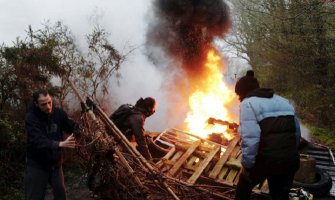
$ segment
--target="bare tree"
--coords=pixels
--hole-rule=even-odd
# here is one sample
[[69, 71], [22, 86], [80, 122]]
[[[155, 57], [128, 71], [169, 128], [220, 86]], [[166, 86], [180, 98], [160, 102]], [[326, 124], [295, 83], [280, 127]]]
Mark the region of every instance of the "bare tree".
[[81, 76], [80, 87], [85, 90], [85, 92], [95, 99], [103, 101], [109, 91], [109, 80], [113, 74], [117, 72], [120, 67], [121, 62], [126, 58], [120, 54], [108, 40], [109, 34], [103, 29], [96, 25], [91, 34], [87, 35], [88, 51], [85, 57], [85, 63], [77, 70]]

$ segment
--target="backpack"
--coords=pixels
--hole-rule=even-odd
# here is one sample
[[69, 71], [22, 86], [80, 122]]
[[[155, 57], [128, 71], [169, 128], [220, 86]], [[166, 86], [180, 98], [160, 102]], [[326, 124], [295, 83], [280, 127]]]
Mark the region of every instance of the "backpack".
[[134, 113], [134, 106], [130, 104], [123, 104], [113, 112], [109, 118], [111, 119], [118, 128], [121, 128], [122, 126], [123, 121], [130, 115], [133, 113]]

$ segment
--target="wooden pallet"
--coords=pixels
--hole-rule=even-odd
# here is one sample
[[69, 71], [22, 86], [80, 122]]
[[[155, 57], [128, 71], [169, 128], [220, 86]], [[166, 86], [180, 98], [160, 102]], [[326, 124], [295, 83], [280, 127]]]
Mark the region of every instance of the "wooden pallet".
[[188, 133], [174, 129], [170, 129], [161, 133], [154, 141], [158, 146], [164, 144], [164, 147], [169, 149], [169, 151], [156, 165], [165, 173], [176, 178], [184, 178], [181, 173], [185, 172], [191, 175], [184, 180], [190, 184], [195, 184], [200, 176], [210, 178], [229, 185], [236, 185], [238, 176], [240, 172], [241, 166], [239, 160], [240, 155], [239, 138], [237, 137], [230, 142], [228, 146], [224, 146]]
[[[239, 145], [240, 138], [237, 136], [226, 146], [204, 139], [189, 133], [174, 129], [168, 129], [159, 134], [153, 142], [157, 145], [163, 146], [169, 152], [155, 164], [161, 171], [169, 176], [180, 179], [192, 185], [195, 184], [201, 184], [205, 180], [207, 184], [209, 180], [213, 182], [210, 184], [221, 184], [236, 187], [241, 171], [241, 156], [240, 143]], [[268, 193], [268, 187], [266, 182], [255, 187], [254, 192], [259, 193]]]

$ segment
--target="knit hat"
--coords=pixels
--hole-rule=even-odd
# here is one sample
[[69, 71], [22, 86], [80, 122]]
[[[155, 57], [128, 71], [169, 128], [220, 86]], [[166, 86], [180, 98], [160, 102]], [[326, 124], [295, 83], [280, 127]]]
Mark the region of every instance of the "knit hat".
[[254, 77], [254, 73], [252, 70], [248, 70], [250, 71], [247, 71], [246, 75], [239, 79], [236, 84], [235, 89], [235, 93], [240, 97], [240, 101], [241, 101], [245, 98], [248, 93], [258, 88], [259, 88], [259, 84], [257, 79]]

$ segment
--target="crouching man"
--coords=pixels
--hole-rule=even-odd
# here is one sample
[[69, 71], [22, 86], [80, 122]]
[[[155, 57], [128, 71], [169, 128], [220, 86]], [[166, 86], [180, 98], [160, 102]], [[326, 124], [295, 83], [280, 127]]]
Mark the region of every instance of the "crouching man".
[[146, 97], [145, 99], [141, 98], [136, 102], [135, 106], [128, 104], [124, 104], [120, 106], [117, 110], [113, 112], [110, 118], [120, 130], [127, 138], [129, 141], [133, 141], [134, 136], [137, 144], [137, 147], [140, 153], [148, 160], [152, 160], [152, 157], [149, 151], [148, 146], [147, 139], [146, 141], [144, 126], [146, 118], [147, 118], [154, 114], [157, 106], [155, 99], [151, 97]]

